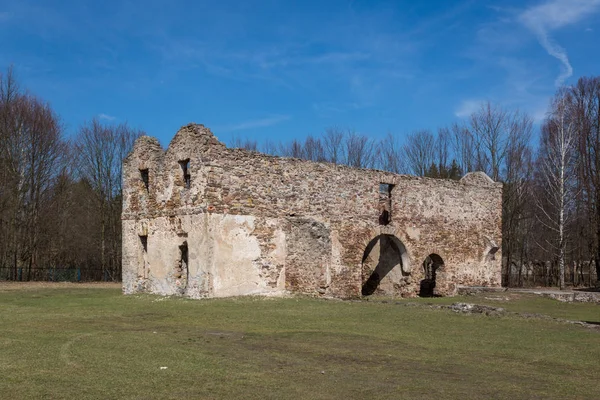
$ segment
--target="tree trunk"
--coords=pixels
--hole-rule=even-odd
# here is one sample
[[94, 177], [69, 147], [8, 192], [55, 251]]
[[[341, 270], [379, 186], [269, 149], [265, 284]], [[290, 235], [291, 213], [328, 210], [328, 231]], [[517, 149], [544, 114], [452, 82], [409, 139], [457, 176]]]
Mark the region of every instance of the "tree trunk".
[[106, 281], [106, 224], [106, 220], [104, 208], [104, 204], [101, 204], [101, 261], [102, 279]]
[[564, 253], [564, 249], [562, 248], [560, 249], [559, 268], [559, 289], [564, 291], [565, 287], [565, 268]]

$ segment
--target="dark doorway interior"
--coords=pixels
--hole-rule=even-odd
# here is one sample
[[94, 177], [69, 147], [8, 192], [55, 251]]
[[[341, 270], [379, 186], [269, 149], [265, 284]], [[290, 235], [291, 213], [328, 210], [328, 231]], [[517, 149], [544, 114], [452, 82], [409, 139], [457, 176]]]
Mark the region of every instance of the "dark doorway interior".
[[424, 275], [424, 279], [420, 282], [420, 286], [419, 297], [435, 297], [436, 277], [436, 272], [444, 266], [444, 261], [439, 255], [435, 254], [430, 254], [423, 262]]

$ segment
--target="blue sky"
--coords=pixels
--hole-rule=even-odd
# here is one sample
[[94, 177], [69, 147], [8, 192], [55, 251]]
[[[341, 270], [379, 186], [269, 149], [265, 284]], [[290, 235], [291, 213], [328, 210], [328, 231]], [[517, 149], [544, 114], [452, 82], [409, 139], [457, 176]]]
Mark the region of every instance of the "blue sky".
[[573, 84], [579, 76], [600, 75], [600, 0], [500, 1], [217, 1], [54, 1], [0, 0], [0, 68], [4, 71], [12, 63], [22, 85], [49, 102], [61, 116], [69, 135], [83, 122], [95, 116], [106, 121], [128, 122], [167, 143], [180, 126], [192, 121], [208, 125], [222, 141], [236, 136], [279, 141], [322, 132], [327, 127], [336, 126], [379, 137], [389, 132], [401, 136], [418, 129], [434, 129], [465, 117], [484, 99], [526, 111], [538, 121], [543, 118], [549, 99], [559, 84]]

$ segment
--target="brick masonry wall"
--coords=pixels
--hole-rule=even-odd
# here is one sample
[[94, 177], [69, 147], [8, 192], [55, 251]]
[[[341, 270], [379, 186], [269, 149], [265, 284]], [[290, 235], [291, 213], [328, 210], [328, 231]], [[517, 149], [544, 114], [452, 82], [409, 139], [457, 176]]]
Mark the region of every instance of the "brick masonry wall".
[[[227, 148], [204, 126], [191, 124], [180, 129], [165, 152], [155, 138], [141, 137], [123, 164], [123, 284], [125, 293], [146, 291], [163, 294], [181, 294], [191, 297], [205, 297], [294, 292], [345, 298], [359, 296], [364, 282], [376, 271], [379, 277], [376, 293], [407, 296], [416, 295], [425, 276], [424, 260], [431, 254], [439, 254], [445, 265], [436, 271], [436, 292], [443, 295], [454, 295], [457, 285], [498, 286], [500, 282], [501, 212], [502, 184], [493, 182], [483, 173], [468, 174], [460, 181], [430, 179], [273, 156]], [[391, 184], [391, 222], [385, 226], [380, 225], [380, 183]], [[188, 160], [191, 183], [187, 189], [180, 161]], [[184, 242], [190, 251], [183, 270], [180, 247]], [[148, 171], [149, 188], [145, 187], [140, 169]], [[139, 236], [148, 237], [146, 250]]]

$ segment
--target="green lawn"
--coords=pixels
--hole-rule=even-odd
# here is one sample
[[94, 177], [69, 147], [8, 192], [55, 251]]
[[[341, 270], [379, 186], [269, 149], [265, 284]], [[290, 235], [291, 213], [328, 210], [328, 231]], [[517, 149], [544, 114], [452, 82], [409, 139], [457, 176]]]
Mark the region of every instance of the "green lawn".
[[[87, 287], [64, 285], [5, 289], [0, 284], [0, 399], [303, 399], [403, 399], [538, 399], [598, 398], [600, 383], [600, 330], [542, 319], [511, 316], [494, 317], [459, 314], [448, 310], [404, 306], [405, 301], [378, 301], [348, 302], [298, 298], [277, 299], [251, 298], [196, 300], [150, 296], [122, 296], [118, 287]], [[600, 322], [600, 306], [588, 304], [566, 304], [553, 300], [525, 296], [501, 301], [478, 296], [452, 299], [421, 299], [416, 302], [443, 302], [464, 301], [494, 305], [521, 312], [543, 313], [562, 318]]]

